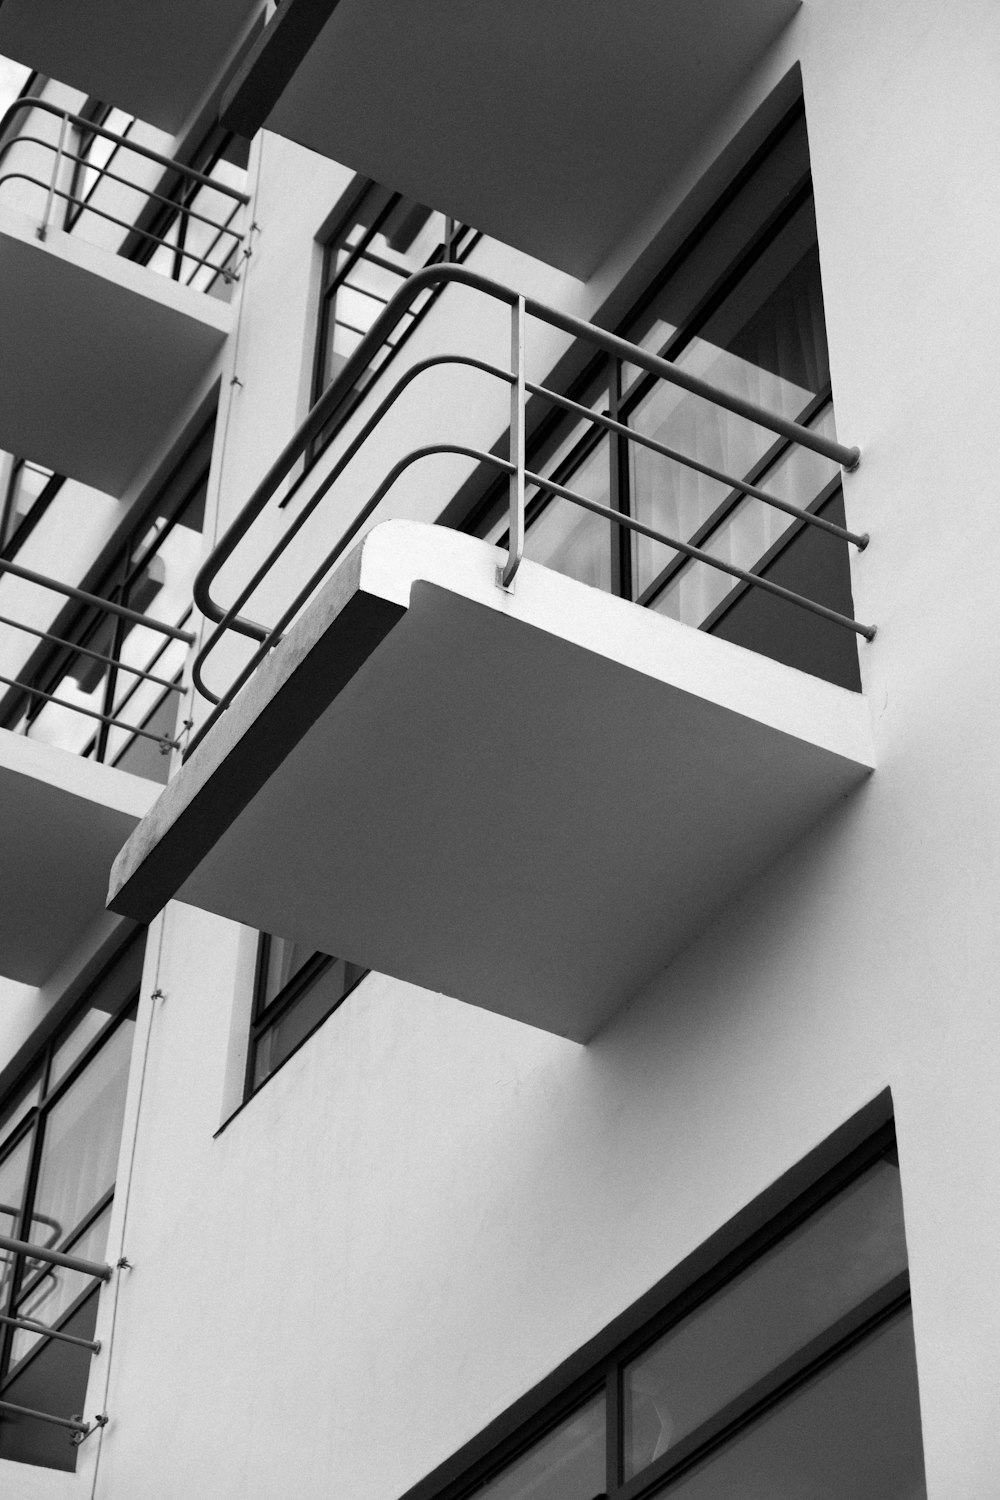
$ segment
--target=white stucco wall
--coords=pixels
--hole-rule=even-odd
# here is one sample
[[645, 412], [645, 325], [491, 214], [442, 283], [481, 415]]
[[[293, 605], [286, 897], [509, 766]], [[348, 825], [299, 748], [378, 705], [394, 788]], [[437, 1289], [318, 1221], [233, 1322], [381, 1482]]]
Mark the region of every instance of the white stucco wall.
[[[1000, 1466], [997, 1146], [1000, 1122], [995, 899], [1000, 821], [994, 766], [997, 494], [991, 403], [1000, 380], [996, 73], [1000, 14], [989, 1], [810, 0], [753, 83], [761, 98], [800, 61], [810, 138], [838, 428], [865, 456], [845, 485], [848, 519], [874, 536], [853, 570], [857, 613], [880, 627], [860, 658], [875, 717], [879, 767], [872, 780], [783, 859], [587, 1049], [373, 975], [215, 1139], [232, 1097], [233, 1039], [247, 1006], [246, 941], [233, 926], [174, 905], [151, 943], [110, 1251], [135, 1265], [101, 1301], [101, 1337], [87, 1412], [107, 1404], [112, 1424], [84, 1449], [72, 1492], [112, 1500], [394, 1499], [471, 1437], [888, 1084], [896, 1107], [930, 1499], [993, 1494]], [[349, 179], [340, 168], [266, 137], [255, 213], [262, 227], [240, 295], [217, 453], [216, 520], [228, 518], [302, 416], [318, 267], [311, 239]], [[587, 288], [490, 244], [475, 263], [583, 313], [609, 295], [607, 267]], [[463, 415], [492, 442], [503, 415], [479, 406]], [[420, 335], [435, 339], [451, 316], [443, 299]]]

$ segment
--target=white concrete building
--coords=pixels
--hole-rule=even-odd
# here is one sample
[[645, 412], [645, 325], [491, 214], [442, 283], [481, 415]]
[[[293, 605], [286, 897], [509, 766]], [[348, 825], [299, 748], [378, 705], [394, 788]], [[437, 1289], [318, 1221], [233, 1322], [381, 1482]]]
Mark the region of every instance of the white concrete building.
[[19, 94], [0, 123], [0, 816], [0, 1495], [17, 1500], [809, 1500], [967, 1500], [1000, 1492], [1000, 1048], [998, 927], [996, 391], [1000, 388], [1000, 10], [986, 0], [575, 0], [118, 4], [116, 0], [2, 0], [0, 48]]

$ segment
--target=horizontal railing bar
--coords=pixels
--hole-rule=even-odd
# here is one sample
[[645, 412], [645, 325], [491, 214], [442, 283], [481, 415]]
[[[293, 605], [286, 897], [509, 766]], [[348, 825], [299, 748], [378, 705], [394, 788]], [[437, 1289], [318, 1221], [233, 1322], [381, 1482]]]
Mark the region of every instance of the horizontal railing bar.
[[[188, 181], [211, 186], [244, 205], [250, 202], [249, 195], [216, 180], [143, 145], [60, 107], [50, 101], [33, 97], [14, 100], [0, 119], [0, 139], [19, 111], [37, 109], [57, 117], [66, 119], [87, 133], [100, 135], [178, 174]], [[20, 138], [16, 136], [0, 144], [0, 153], [16, 144]]]
[[[871, 539], [868, 533], [856, 533], [780, 498], [746, 480], [737, 478], [642, 434], [603, 413], [594, 411], [548, 388], [526, 380], [526, 389], [533, 394], [547, 399], [611, 432], [676, 462], [726, 486], [782, 511], [854, 545], [861, 551], [867, 547]], [[509, 381], [510, 373], [498, 370]]]
[[49, 1413], [26, 1407], [4, 1400], [0, 1400], [0, 1412], [6, 1411], [18, 1415], [55, 1424], [85, 1436], [91, 1431], [90, 1423], [73, 1418], [65, 1418]]
[[238, 279], [236, 273], [215, 265], [204, 258], [146, 230], [139, 229], [131, 222], [89, 204], [81, 207], [81, 201], [72, 194], [44, 182], [40, 179], [23, 172], [10, 172], [0, 177], [0, 187], [10, 180], [23, 180], [49, 191], [54, 196], [63, 199], [80, 207], [81, 212], [89, 212], [134, 233], [144, 239], [167, 248], [173, 253], [201, 264], [231, 280]]
[[[876, 627], [868, 626], [758, 575], [721, 560], [705, 550], [660, 532], [610, 507], [605, 506], [538, 474], [525, 470], [525, 482], [545, 489], [613, 522], [749, 584], [786, 600], [870, 640], [874, 639]], [[380, 503], [391, 486], [410, 464], [425, 457], [448, 453], [458, 454], [491, 464], [509, 474], [515, 471], [515, 466], [497, 455], [461, 445], [436, 444], [417, 450], [398, 463], [379, 487], [374, 498]]]
[[[431, 265], [415, 272], [396, 293], [279, 454], [256, 489], [212, 551], [196, 582], [196, 600], [209, 618], [218, 621], [224, 612], [211, 596], [210, 585], [267, 501], [367, 369], [387, 337], [422, 290], [455, 282], [510, 306], [518, 293], [457, 263]], [[578, 339], [590, 343], [662, 379], [837, 462], [850, 470], [857, 466], [861, 453], [719, 388], [613, 334], [531, 298], [525, 298], [526, 313]]]
[[33, 571], [13, 562], [0, 559], [0, 574], [8, 573], [25, 581], [53, 591], [80, 602], [94, 606], [104, 612], [149, 628], [155, 632], [183, 641], [187, 645], [194, 644], [195, 634], [146, 616], [137, 611]]
[[99, 1352], [101, 1347], [100, 1341], [88, 1339], [68, 1334], [33, 1319], [15, 1317], [5, 1314], [0, 1314], [0, 1324], [40, 1334], [45, 1337], [89, 1349], [95, 1354]]
[[108, 1264], [93, 1261], [10, 1237], [0, 1235], [0, 1249], [7, 1250], [24, 1256], [29, 1259], [60, 1266], [105, 1281], [110, 1280], [114, 1269]]
[[[490, 464], [508, 474], [515, 473], [515, 464], [483, 450], [456, 444], [435, 444], [418, 449], [401, 459], [383, 480], [352, 523], [304, 585], [270, 631], [263, 635], [257, 649], [221, 698], [206, 692], [199, 670], [218, 633], [226, 627], [218, 625], [202, 649], [193, 669], [195, 685], [216, 706], [187, 746], [186, 757], [191, 754], [271, 649], [280, 642], [280, 635], [405, 470], [414, 463], [432, 455], [455, 454]], [[872, 641], [877, 627], [864, 624], [758, 575], [726, 562], [703, 549], [670, 536], [609, 507], [600, 504], [532, 471], [525, 470], [525, 482], [543, 488], [612, 522], [666, 546], [708, 566], [773, 595]], [[457, 362], [465, 362], [462, 356], [449, 356]]]
[[7, 626], [35, 636], [54, 644], [69, 648], [74, 654], [81, 655], [142, 678], [174, 691], [183, 692], [182, 685], [128, 664], [123, 661], [78, 644], [49, 632], [2, 615], [0, 615], [0, 625]]
[[[68, 710], [112, 727], [118, 727], [133, 735], [148, 739], [162, 748], [173, 749], [179, 748], [180, 742], [163, 735], [157, 735], [117, 718], [83, 706], [74, 704], [52, 693], [0, 674], [0, 683], [12, 688], [17, 689], [30, 696], [64, 707]], [[0, 1248], [4, 1243], [0, 1237]]]
[[[161, 203], [186, 217], [197, 219], [215, 229], [221, 229], [240, 241], [244, 238], [243, 233], [229, 227], [229, 223], [223, 225], [188, 206], [153, 189], [145, 187], [115, 172], [109, 167], [98, 168], [76, 153], [64, 149], [61, 159], [73, 162], [98, 174], [98, 181], [93, 184], [85, 198], [75, 194], [61, 194], [78, 207], [80, 214], [90, 212], [107, 217], [102, 210], [93, 206], [92, 197], [102, 181], [111, 180], [123, 185], [130, 191]], [[22, 135], [0, 146], [0, 156], [12, 145], [34, 145], [56, 152], [56, 145], [40, 137]], [[20, 171], [0, 176], [0, 186], [5, 180], [23, 179], [45, 187], [49, 185]], [[241, 205], [236, 203], [230, 211], [230, 220]], [[142, 230], [136, 229], [136, 234], [147, 234]]]

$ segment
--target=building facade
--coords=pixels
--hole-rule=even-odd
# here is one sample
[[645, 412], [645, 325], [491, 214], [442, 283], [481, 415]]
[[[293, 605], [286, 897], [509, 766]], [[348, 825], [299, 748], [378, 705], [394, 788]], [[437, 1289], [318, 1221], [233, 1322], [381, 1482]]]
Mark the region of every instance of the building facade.
[[0, 39], [14, 88], [0, 127], [0, 484], [0, 860], [0, 1493], [25, 1500], [286, 1500], [342, 1494], [354, 1500], [957, 1499], [994, 1493], [1000, 1468], [997, 929], [995, 393], [998, 379], [1000, 16], [988, 0], [749, 0], [405, 7], [391, 0], [151, 7], [3, 0]]

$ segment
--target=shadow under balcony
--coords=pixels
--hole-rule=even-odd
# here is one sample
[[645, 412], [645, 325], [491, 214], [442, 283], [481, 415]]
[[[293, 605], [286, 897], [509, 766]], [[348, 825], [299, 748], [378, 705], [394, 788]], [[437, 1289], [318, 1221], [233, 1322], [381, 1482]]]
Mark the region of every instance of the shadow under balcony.
[[136, 4], [134, 0], [79, 0], [68, 6], [64, 0], [5, 0], [0, 7], [0, 55], [22, 63], [85, 94], [118, 107], [171, 134], [176, 134], [226, 65], [262, 8], [260, 0], [173, 0], [163, 5]]
[[525, 561], [512, 594], [496, 586], [499, 548], [438, 526], [392, 520], [376, 527], [339, 566], [174, 779], [118, 857], [111, 882], [111, 908], [146, 922], [172, 897], [577, 1040], [586, 1040], [766, 866], [870, 772], [873, 764], [868, 704], [861, 696]]
[[0, 883], [5, 895], [0, 907], [0, 971], [5, 977], [35, 985], [43, 983], [103, 911], [106, 874], [116, 852], [151, 806], [159, 790], [157, 784], [0, 728], [0, 821], [4, 830], [0, 848]]
[[[6, 375], [0, 407], [0, 448], [118, 497], [159, 444], [167, 439], [217, 356], [232, 324], [225, 299], [190, 283], [192, 269], [216, 289], [233, 281], [242, 233], [233, 224], [247, 197], [112, 131], [37, 99], [22, 99], [0, 119], [0, 309]], [[89, 167], [81, 131], [114, 147], [113, 166]], [[209, 213], [197, 195], [212, 194]]]
[[586, 277], [677, 174], [689, 153], [799, 7], [800, 0], [547, 0], [485, 0], [463, 5], [431, 3], [414, 10], [408, 0], [284, 0], [236, 73], [223, 103], [222, 122], [245, 137], [264, 126], [574, 275]]

